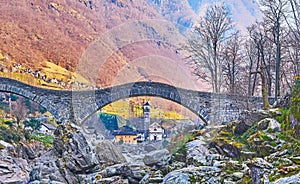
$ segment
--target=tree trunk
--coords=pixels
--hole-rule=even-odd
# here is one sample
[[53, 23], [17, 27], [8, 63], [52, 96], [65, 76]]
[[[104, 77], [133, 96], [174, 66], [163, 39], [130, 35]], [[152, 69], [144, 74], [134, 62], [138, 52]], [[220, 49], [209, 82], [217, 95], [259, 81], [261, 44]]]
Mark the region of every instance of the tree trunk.
[[278, 20], [276, 27], [276, 67], [275, 72], [276, 70], [275, 76], [276, 74], [275, 79], [275, 101], [277, 101], [277, 99], [280, 94], [280, 84], [279, 80], [280, 66], [281, 55], [280, 51], [281, 53], [280, 44], [280, 24]]
[[263, 104], [265, 110], [269, 110], [270, 108], [269, 102], [268, 100], [268, 96], [267, 87], [266, 87], [267, 85], [265, 77], [263, 73], [261, 71], [260, 73], [262, 81], [262, 87], [261, 91], [262, 89]]

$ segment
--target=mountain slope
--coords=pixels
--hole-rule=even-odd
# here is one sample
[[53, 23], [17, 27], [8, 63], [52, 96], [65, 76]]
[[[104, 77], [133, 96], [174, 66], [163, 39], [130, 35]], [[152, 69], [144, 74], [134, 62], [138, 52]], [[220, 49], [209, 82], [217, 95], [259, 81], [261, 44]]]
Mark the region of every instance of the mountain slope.
[[[86, 77], [102, 87], [118, 84], [122, 82], [133, 82], [137, 80], [157, 80], [188, 88], [197, 88], [203, 90], [207, 90], [205, 86], [200, 82], [186, 86], [187, 81], [196, 81], [177, 51], [178, 44], [173, 44], [178, 40], [166, 40], [163, 35], [172, 35], [171, 28], [161, 24], [158, 30], [146, 24], [144, 20], [158, 20], [158, 25], [161, 20], [173, 23], [182, 28], [189, 29], [204, 11], [206, 6], [214, 2], [206, 0], [199, 1], [195, 0], [133, 0], [129, 1], [119, 0], [45, 0], [41, 1], [37, 0], [28, 1], [24, 0], [2, 0], [0, 8], [1, 17], [0, 22], [0, 53], [2, 63], [19, 63], [29, 68], [40, 69], [47, 65], [46, 62], [51, 62], [73, 72], [81, 72]], [[97, 62], [86, 63], [80, 63], [91, 45], [111, 31], [111, 43], [117, 47], [105, 60], [105, 64], [98, 69]], [[227, 4], [233, 12], [233, 18], [241, 28], [245, 28], [249, 20], [254, 20], [257, 15], [258, 9], [256, 2], [226, 0]], [[154, 35], [153, 39], [135, 41], [122, 39], [131, 34], [139, 34], [141, 38]], [[141, 30], [123, 30], [123, 26], [133, 22], [140, 25]], [[184, 73], [180, 77], [174, 74], [169, 66], [178, 66], [175, 73]], [[156, 34], [162, 35], [159, 39], [166, 42], [161, 43], [154, 39]], [[155, 63], [155, 62], [166, 62], [165, 68]], [[124, 35], [113, 35], [113, 31], [118, 30]], [[144, 63], [142, 61], [147, 62], [147, 67], [141, 67]], [[125, 46], [117, 45], [128, 42]], [[92, 72], [96, 77], [89, 77]], [[141, 74], [141, 68], [145, 71]], [[104, 47], [109, 47], [110, 43]], [[77, 66], [83, 64], [83, 67]]]

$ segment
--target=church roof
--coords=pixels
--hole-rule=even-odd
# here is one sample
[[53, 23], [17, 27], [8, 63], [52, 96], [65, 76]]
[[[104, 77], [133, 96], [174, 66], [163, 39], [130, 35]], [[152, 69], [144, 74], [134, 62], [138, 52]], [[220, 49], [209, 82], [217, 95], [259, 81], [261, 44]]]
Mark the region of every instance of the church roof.
[[153, 128], [161, 128], [161, 125], [158, 123], [156, 122], [152, 124], [148, 127]]
[[150, 106], [149, 102], [148, 101], [142, 106]]

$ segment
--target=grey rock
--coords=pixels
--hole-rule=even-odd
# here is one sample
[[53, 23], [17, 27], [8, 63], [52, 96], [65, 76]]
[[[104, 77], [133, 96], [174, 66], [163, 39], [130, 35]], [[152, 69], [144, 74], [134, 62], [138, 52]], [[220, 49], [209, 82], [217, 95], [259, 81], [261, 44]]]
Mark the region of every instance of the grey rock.
[[31, 160], [37, 157], [35, 153], [30, 146], [27, 145], [23, 143], [19, 143], [21, 144], [17, 147], [16, 148], [15, 150], [18, 155], [18, 157], [22, 157], [22, 158], [27, 160]]
[[231, 158], [240, 158], [241, 154], [240, 150], [236, 147], [230, 144], [225, 144], [221, 146], [221, 148], [225, 154], [227, 156]]
[[206, 182], [206, 183], [211, 184], [221, 184], [221, 182], [219, 181], [221, 181], [220, 177], [210, 177]]
[[268, 113], [261, 111], [248, 111], [246, 110], [242, 112], [239, 117], [240, 122], [244, 122], [246, 124], [244, 125], [251, 126], [254, 122], [258, 122], [263, 119], [268, 117]]
[[203, 145], [206, 144], [202, 141], [198, 140], [193, 140], [195, 141], [188, 142], [187, 145], [187, 157], [186, 155], [187, 163], [190, 165], [198, 166], [207, 165], [211, 165], [212, 163], [207, 161], [206, 158], [206, 157], [209, 153], [209, 151], [206, 146]]
[[175, 171], [170, 173], [165, 176], [162, 183], [165, 184], [190, 184], [189, 175], [190, 174], [178, 172]]
[[[106, 183], [119, 184], [124, 183], [124, 184], [126, 183], [122, 178], [121, 176], [112, 176], [114, 177], [104, 178], [103, 178], [96, 182], [97, 183]], [[128, 184], [128, 181], [127, 182]]]
[[233, 178], [237, 179], [236, 180], [236, 181], [243, 178], [244, 174], [243, 172], [236, 172], [232, 174]]
[[200, 166], [202, 167], [189, 167], [174, 171], [171, 172], [164, 177], [163, 183], [179, 183], [177, 184], [186, 183], [191, 183], [191, 181], [201, 183], [213, 183], [217, 184], [221, 183], [221, 178], [219, 177], [221, 173], [221, 169], [220, 169], [216, 167], [204, 166]]
[[145, 149], [146, 152], [149, 152], [157, 150], [158, 149], [154, 146], [150, 144], [151, 145], [146, 145], [144, 149]]
[[273, 184], [299, 184], [300, 182], [300, 174], [299, 174], [289, 177], [282, 178], [274, 182]]
[[35, 163], [30, 173], [30, 184], [33, 183], [40, 181], [41, 183], [45, 183], [46, 180], [51, 180], [52, 181], [64, 183], [69, 182], [78, 182], [78, 181], [75, 175], [67, 169], [64, 166], [62, 162], [63, 162], [61, 158], [57, 158], [55, 153], [51, 149], [50, 151], [35, 160]]
[[273, 165], [265, 160], [261, 158], [255, 158], [255, 159], [245, 162], [248, 164], [246, 165], [251, 164], [252, 164], [258, 167], [266, 169], [272, 169], [273, 167]]
[[227, 180], [226, 178], [223, 182], [225, 184], [236, 184], [236, 182]]
[[247, 125], [244, 121], [242, 121], [238, 123], [234, 130], [234, 134], [239, 135], [241, 135], [247, 131], [250, 127], [251, 126]]
[[89, 174], [94, 172], [98, 170], [99, 166], [97, 155], [93, 149], [88, 143], [83, 134], [73, 127], [67, 125], [65, 126], [60, 126], [56, 129], [55, 133], [55, 137], [53, 149], [44, 154], [40, 157], [36, 159], [32, 170], [30, 174], [31, 178], [31, 182], [40, 181], [50, 180], [55, 182], [68, 183], [79, 183], [77, 176], [79, 174]]
[[99, 164], [96, 153], [88, 143], [82, 133], [78, 131], [75, 131], [68, 134], [69, 138], [66, 143], [61, 146], [61, 142], [65, 139], [63, 136], [59, 136], [55, 138], [54, 145], [54, 149], [57, 153], [61, 153], [60, 155], [66, 163], [66, 167], [72, 172], [77, 174], [84, 173], [88, 173], [92, 172], [96, 169]]
[[261, 180], [263, 177], [263, 169], [257, 166], [252, 164], [251, 164], [246, 165], [250, 168], [250, 175], [252, 183], [253, 184], [261, 184]]
[[263, 130], [271, 130], [273, 132], [279, 132], [281, 131], [280, 124], [278, 121], [272, 118], [266, 118], [264, 119], [260, 121], [259, 121], [258, 125], [258, 129]]
[[137, 154], [135, 155], [130, 153], [126, 153], [124, 154], [123, 152], [123, 156], [125, 157], [127, 163], [129, 163], [141, 165], [145, 165], [143, 161], [143, 159], [145, 155], [143, 154]]
[[111, 165], [123, 163], [127, 162], [125, 158], [120, 151], [116, 146], [112, 144], [112, 142], [105, 140], [101, 140], [103, 141], [97, 141], [93, 143], [95, 146], [95, 150], [98, 157], [99, 162], [100, 162], [108, 166]]
[[164, 149], [163, 150], [159, 150], [153, 151], [149, 153], [146, 154], [143, 160], [145, 164], [145, 165], [150, 166], [155, 166], [159, 167], [166, 166], [169, 162], [171, 159], [171, 155], [170, 155], [168, 150]]
[[30, 179], [29, 172], [30, 169], [28, 163], [25, 159], [12, 157], [8, 156], [8, 154], [2, 152], [6, 152], [6, 150], [2, 150], [4, 151], [1, 151], [0, 166], [0, 183], [7, 184], [23, 184], [28, 183]]
[[225, 162], [216, 160], [214, 160], [212, 166], [215, 167], [221, 168], [225, 166], [226, 166]]

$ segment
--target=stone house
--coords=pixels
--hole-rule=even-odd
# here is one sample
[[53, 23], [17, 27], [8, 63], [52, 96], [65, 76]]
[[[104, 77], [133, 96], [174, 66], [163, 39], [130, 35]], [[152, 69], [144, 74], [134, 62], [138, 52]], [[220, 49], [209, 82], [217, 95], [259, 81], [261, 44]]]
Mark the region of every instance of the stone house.
[[164, 136], [164, 130], [160, 124], [156, 122], [152, 124], [149, 127], [149, 140], [152, 141], [159, 141], [163, 140]]
[[54, 132], [56, 129], [56, 127], [54, 125], [46, 123], [42, 123], [40, 129], [39, 128], [38, 133], [43, 133], [41, 134], [52, 136]]
[[113, 134], [115, 137], [115, 141], [116, 143], [131, 144], [137, 144], [137, 132], [135, 131], [131, 128], [127, 126], [125, 126], [120, 129], [113, 132]]

